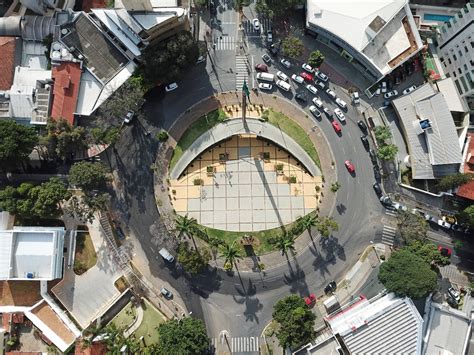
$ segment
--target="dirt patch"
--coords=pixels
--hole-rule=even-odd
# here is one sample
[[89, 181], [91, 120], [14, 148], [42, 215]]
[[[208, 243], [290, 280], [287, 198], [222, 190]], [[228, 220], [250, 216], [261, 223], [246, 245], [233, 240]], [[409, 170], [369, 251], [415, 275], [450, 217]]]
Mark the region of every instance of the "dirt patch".
[[38, 302], [41, 298], [40, 291], [40, 282], [34, 281], [2, 281], [0, 284], [0, 306], [12, 305], [17, 306], [31, 306]]
[[77, 232], [76, 243], [75, 257], [74, 264], [74, 271], [77, 275], [81, 275], [92, 267], [96, 265], [97, 259], [96, 252], [90, 236], [88, 232]]

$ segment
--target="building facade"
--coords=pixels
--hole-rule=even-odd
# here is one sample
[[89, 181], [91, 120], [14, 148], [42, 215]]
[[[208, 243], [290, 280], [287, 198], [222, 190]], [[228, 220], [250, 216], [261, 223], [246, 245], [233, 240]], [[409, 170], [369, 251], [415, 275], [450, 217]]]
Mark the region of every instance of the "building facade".
[[443, 67], [446, 77], [451, 77], [454, 81], [457, 91], [469, 109], [470, 113], [474, 113], [474, 10], [472, 5], [469, 3], [439, 29], [438, 44], [437, 42], [438, 55]]

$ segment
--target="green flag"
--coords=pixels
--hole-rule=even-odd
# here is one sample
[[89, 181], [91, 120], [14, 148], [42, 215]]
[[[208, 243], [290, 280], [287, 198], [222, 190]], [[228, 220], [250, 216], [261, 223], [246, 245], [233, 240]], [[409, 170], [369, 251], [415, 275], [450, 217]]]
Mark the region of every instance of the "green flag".
[[250, 92], [245, 80], [244, 79], [243, 88], [242, 86], [242, 91], [246, 94], [247, 98], [249, 98]]

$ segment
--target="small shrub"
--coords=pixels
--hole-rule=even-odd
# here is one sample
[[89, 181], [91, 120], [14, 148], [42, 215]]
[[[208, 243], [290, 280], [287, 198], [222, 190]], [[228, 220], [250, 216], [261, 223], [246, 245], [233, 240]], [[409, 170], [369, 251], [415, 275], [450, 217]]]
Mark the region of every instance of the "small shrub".
[[298, 182], [297, 181], [296, 176], [290, 176], [289, 178], [289, 182], [290, 184]]
[[231, 271], [233, 268], [232, 264], [230, 262], [226, 262], [224, 265], [224, 270], [227, 272]]
[[193, 184], [197, 186], [198, 185], [202, 185], [203, 183], [203, 179], [199, 178], [195, 178], [193, 181]]
[[169, 136], [169, 135], [165, 130], [161, 130], [156, 136], [156, 137], [160, 142], [164, 142], [168, 140]]
[[284, 165], [280, 163], [275, 165], [275, 169], [278, 171], [283, 171], [283, 169]]
[[315, 188], [316, 192], [320, 192], [321, 188], [319, 185], [315, 185], [317, 186]]

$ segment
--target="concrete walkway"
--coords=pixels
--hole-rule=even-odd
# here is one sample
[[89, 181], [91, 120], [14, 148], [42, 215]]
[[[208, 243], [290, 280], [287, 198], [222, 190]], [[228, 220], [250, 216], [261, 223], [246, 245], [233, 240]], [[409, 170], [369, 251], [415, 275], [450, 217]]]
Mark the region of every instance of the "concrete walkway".
[[136, 312], [137, 312], [135, 320], [130, 326], [127, 330], [124, 331], [124, 335], [126, 339], [127, 338], [137, 330], [140, 326], [143, 320], [144, 312], [144, 311], [141, 305], [140, 306], [136, 308]]
[[[170, 139], [160, 147], [155, 163], [155, 197], [157, 201], [157, 205], [164, 222], [169, 230], [174, 229], [174, 221], [175, 215], [171, 204], [167, 182], [163, 177], [168, 175], [168, 162], [172, 155], [175, 146], [188, 127], [205, 114], [216, 109], [231, 105], [240, 105], [242, 97], [240, 92], [229, 92], [218, 94], [205, 99], [191, 107], [177, 119], [169, 131]], [[335, 207], [335, 194], [330, 191], [330, 185], [336, 181], [336, 171], [331, 162], [336, 161], [325, 136], [313, 120], [308, 117], [307, 113], [287, 100], [273, 95], [250, 92], [250, 102], [254, 105], [260, 105], [282, 113], [291, 118], [303, 128], [314, 145], [319, 155], [324, 182], [321, 193], [322, 198], [319, 207], [319, 215], [324, 216], [331, 216]], [[266, 271], [287, 262], [286, 258], [278, 251], [259, 256], [258, 263], [264, 263]], [[295, 248], [294, 259], [311, 244], [311, 238], [308, 232], [304, 232], [295, 242]], [[256, 272], [256, 257], [249, 257], [239, 262], [239, 272]], [[217, 258], [217, 267], [223, 267], [224, 262], [223, 258]]]

